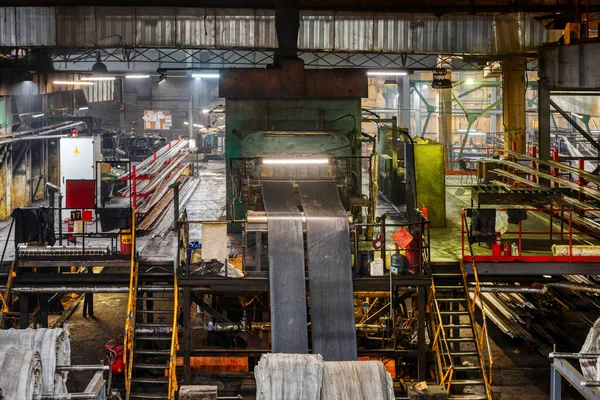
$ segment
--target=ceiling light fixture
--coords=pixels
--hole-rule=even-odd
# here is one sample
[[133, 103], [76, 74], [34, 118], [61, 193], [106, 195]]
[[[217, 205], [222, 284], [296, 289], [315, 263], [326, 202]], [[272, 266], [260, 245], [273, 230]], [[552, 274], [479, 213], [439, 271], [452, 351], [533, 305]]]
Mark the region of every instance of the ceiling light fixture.
[[101, 62], [101, 58], [99, 50], [97, 54], [97, 59], [96, 63], [92, 66], [92, 72], [95, 74], [105, 74], [109, 71], [108, 70], [105, 64]]
[[88, 110], [89, 107], [80, 107], [78, 110], [80, 111], [87, 110]]
[[465, 80], [465, 84], [468, 85], [472, 85], [474, 84], [474, 80], [471, 78], [469, 78]]
[[408, 73], [404, 71], [368, 71], [367, 74], [369, 76], [404, 76], [408, 75]]
[[308, 158], [304, 159], [298, 159], [294, 158], [286, 159], [272, 159], [268, 158], [263, 160], [263, 164], [279, 164], [290, 165], [313, 164], [328, 164], [329, 160], [325, 158], [325, 159]]
[[81, 80], [84, 81], [113, 81], [117, 78], [113, 76], [92, 76], [90, 77], [82, 77]]
[[125, 75], [125, 78], [128, 79], [143, 79], [150, 78], [150, 75], [134, 74], [130, 75]]
[[161, 74], [158, 81], [157, 80], [157, 84], [161, 84], [166, 81], [167, 77], [166, 74]]
[[192, 77], [196, 79], [203, 79], [201, 78], [210, 79], [218, 79], [220, 76], [220, 74], [216, 73], [194, 73], [196, 74], [192, 74]]
[[58, 85], [94, 85], [94, 82], [84, 81], [53, 81], [53, 84]]
[[44, 113], [40, 113], [42, 114], [35, 114], [31, 116], [34, 118], [38, 118], [44, 116]]

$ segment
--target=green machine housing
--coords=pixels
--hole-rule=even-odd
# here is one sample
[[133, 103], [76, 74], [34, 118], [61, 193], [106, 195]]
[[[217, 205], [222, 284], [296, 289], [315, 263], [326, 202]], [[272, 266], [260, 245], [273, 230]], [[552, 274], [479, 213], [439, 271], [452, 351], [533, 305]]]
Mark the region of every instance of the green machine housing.
[[[361, 176], [361, 98], [367, 96], [367, 81], [364, 72], [355, 70], [305, 70], [301, 60], [286, 60], [280, 69], [254, 70], [228, 70], [223, 72], [220, 81], [220, 96], [226, 98], [226, 114], [227, 211], [228, 219], [235, 221], [245, 220], [248, 211], [264, 211], [260, 183], [266, 180], [298, 181], [303, 180], [333, 181], [337, 183], [344, 206], [359, 219], [365, 202], [362, 195]], [[284, 164], [278, 165], [264, 164], [263, 160], [269, 158], [294, 160], [309, 158], [328, 159], [326, 164], [312, 165]]]

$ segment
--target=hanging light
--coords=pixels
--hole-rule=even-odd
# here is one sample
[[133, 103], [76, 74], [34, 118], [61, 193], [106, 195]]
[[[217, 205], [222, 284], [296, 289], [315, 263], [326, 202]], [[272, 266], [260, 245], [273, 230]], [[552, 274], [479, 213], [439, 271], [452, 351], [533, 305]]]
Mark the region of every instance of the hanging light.
[[101, 62], [100, 52], [98, 52], [97, 55], [97, 61], [92, 67], [92, 72], [95, 74], [105, 74], [109, 71], [108, 70], [105, 64]]
[[161, 84], [166, 81], [167, 77], [167, 75], [165, 74], [160, 74], [159, 81], [158, 79], [157, 84]]

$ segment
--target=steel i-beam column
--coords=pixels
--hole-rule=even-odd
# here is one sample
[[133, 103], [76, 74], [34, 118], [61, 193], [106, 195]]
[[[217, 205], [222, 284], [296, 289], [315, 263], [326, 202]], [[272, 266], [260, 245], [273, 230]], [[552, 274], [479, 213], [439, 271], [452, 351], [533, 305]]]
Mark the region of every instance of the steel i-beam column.
[[[443, 143], [444, 147], [449, 147], [453, 145], [452, 138], [452, 89], [439, 89], [439, 96], [440, 104], [439, 111], [439, 131], [440, 141]], [[446, 78], [451, 80], [451, 73], [447, 72]]]
[[525, 97], [526, 87], [525, 70], [526, 61], [523, 57], [515, 56], [505, 56], [503, 62], [503, 113], [504, 135], [504, 149], [512, 149], [512, 142], [516, 143], [516, 151], [523, 153], [526, 151], [526, 110]]
[[[409, 76], [399, 76], [398, 79], [398, 126], [410, 128], [411, 127], [410, 114], [410, 80]], [[413, 137], [417, 135], [416, 133], [413, 133]]]

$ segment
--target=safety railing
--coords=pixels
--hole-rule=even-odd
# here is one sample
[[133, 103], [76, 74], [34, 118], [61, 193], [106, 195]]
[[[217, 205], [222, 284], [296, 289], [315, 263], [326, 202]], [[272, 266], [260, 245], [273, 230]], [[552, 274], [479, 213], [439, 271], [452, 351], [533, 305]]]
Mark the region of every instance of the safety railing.
[[136, 314], [138, 283], [138, 279], [139, 265], [136, 259], [135, 254], [136, 250], [135, 245], [135, 231], [136, 217], [135, 210], [133, 210], [131, 223], [132, 247], [130, 262], [130, 278], [129, 293], [127, 311], [127, 316], [125, 328], [124, 351], [123, 358], [125, 365], [125, 385], [127, 393], [127, 398], [129, 398], [129, 394], [131, 390], [131, 383], [133, 367], [135, 334]]
[[432, 330], [434, 337], [431, 346], [436, 356], [439, 384], [445, 388], [449, 393], [450, 391], [455, 371], [454, 359], [451, 354], [450, 346], [447, 340], [446, 333], [441, 312], [436, 295], [436, 287], [432, 278], [432, 282], [429, 296], [430, 296], [429, 306], [431, 318]]
[[[502, 232], [488, 232], [482, 235], [472, 232], [468, 220], [468, 214], [479, 210], [473, 209], [463, 209], [461, 221], [462, 247], [462, 260], [466, 262], [580, 262], [595, 263], [600, 262], [600, 252], [596, 253], [593, 247], [576, 245], [579, 241], [583, 244], [585, 239], [596, 237], [600, 234], [600, 224], [590, 220], [589, 216], [600, 216], [600, 209], [587, 208], [580, 210], [572, 208], [554, 208], [550, 206], [543, 208], [521, 208], [527, 217], [519, 221], [516, 230], [506, 230]], [[518, 209], [512, 208], [495, 208], [495, 212], [507, 213]], [[487, 241], [491, 248], [477, 245], [477, 250], [473, 249], [472, 243], [482, 243]], [[524, 221], [530, 219], [534, 221], [530, 227], [536, 229], [524, 229]], [[543, 223], [549, 223], [548, 229], [538, 227]], [[554, 246], [548, 247], [548, 241], [543, 239], [549, 239]], [[530, 249], [525, 248], [527, 244], [536, 245]], [[557, 244], [552, 241], [558, 240]]]
[[445, 171], [446, 175], [474, 175], [477, 170], [477, 164], [478, 160], [491, 157], [498, 148], [491, 146], [475, 146], [471, 147], [445, 147], [444, 155]]
[[0, 293], [0, 329], [4, 329], [4, 321], [6, 316], [10, 311], [9, 307], [11, 294], [12, 284], [13, 280], [16, 275], [14, 271], [15, 265], [14, 260], [11, 264], [5, 289], [4, 294]]
[[177, 274], [174, 272], [174, 283], [173, 318], [172, 335], [170, 353], [168, 379], [169, 379], [168, 388], [168, 400], [175, 399], [175, 395], [178, 389], [178, 385], [176, 371], [176, 365], [177, 351], [179, 350], [178, 333], [178, 323], [179, 301], [179, 291], [177, 278]]
[[[462, 261], [460, 263], [461, 273], [469, 315], [475, 337], [475, 342], [485, 388], [488, 399], [492, 399], [490, 388], [493, 381], [493, 357], [489, 337], [485, 307], [484, 303], [480, 297], [481, 291], [481, 285], [479, 279], [477, 266], [473, 254], [472, 244], [469, 240], [469, 252], [471, 256], [472, 270], [472, 276], [475, 282], [473, 294], [470, 293], [470, 287], [466, 270]], [[479, 310], [479, 315], [481, 322], [481, 326], [477, 327], [476, 310]], [[463, 224], [467, 226], [467, 230], [469, 230], [466, 220], [466, 216], [463, 212]], [[484, 348], [486, 354], [484, 356]]]

